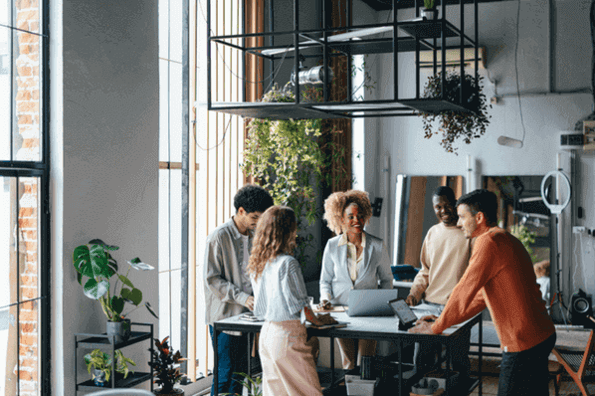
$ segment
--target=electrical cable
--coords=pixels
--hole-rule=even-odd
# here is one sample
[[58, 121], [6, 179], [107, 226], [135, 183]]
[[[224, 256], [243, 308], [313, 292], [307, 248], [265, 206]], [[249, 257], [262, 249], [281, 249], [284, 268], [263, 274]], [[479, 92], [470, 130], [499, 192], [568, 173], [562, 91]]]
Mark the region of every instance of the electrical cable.
[[203, 148], [198, 142], [196, 134], [196, 124], [194, 121], [193, 133], [196, 144], [196, 146], [200, 149], [204, 151], [209, 151], [218, 147], [224, 142], [226, 135], [229, 130], [230, 124], [232, 119], [230, 118], [225, 129], [223, 136], [221, 139], [221, 141], [214, 146], [210, 148]]
[[524, 143], [524, 139], [526, 134], [526, 130], [523, 116], [521, 100], [519, 81], [518, 60], [519, 33], [520, 25], [520, 16], [521, 0], [518, 0], [517, 10], [516, 27], [515, 57], [515, 65], [516, 81], [517, 95], [519, 107], [519, 111], [522, 129], [523, 129], [523, 133], [521, 143]]

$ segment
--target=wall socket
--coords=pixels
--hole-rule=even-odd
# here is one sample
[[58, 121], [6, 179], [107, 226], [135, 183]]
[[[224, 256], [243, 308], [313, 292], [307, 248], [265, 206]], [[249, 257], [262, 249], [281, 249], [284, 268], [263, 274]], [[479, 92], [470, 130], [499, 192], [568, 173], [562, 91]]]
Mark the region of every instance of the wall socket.
[[586, 233], [586, 227], [582, 226], [573, 226], [572, 230], [574, 234]]

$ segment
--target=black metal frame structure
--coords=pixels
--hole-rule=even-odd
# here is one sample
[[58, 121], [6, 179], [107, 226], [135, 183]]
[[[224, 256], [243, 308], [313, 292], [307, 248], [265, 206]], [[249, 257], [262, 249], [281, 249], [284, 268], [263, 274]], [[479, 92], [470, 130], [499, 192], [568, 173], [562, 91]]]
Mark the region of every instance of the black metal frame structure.
[[[116, 336], [104, 334], [76, 333], [75, 336], [74, 360], [75, 366], [75, 395], [82, 391], [95, 391], [103, 389], [95, 385], [92, 379], [78, 383], [78, 355], [79, 349], [109, 349], [112, 362], [116, 362], [115, 351], [134, 344], [147, 340], [149, 341], [150, 362], [153, 363], [153, 355], [154, 347], [153, 343], [154, 335], [154, 327], [152, 323], [136, 323], [132, 322], [130, 327], [146, 327], [149, 331], [132, 331], [128, 340], [121, 342], [116, 342]], [[122, 388], [130, 388], [149, 380], [150, 382], [150, 390], [153, 391], [153, 382], [154, 370], [152, 365], [150, 365], [150, 372], [131, 372], [127, 378], [116, 380], [115, 369], [116, 364], [112, 364], [111, 374], [109, 383], [104, 387], [109, 389]]]
[[[419, 52], [423, 50], [433, 51], [433, 70], [435, 75], [440, 70], [442, 87], [445, 83], [446, 67], [446, 49], [458, 48], [464, 59], [464, 49], [471, 47], [475, 49], [475, 85], [478, 86], [478, 55], [479, 51], [478, 0], [437, 0], [441, 18], [434, 20], [426, 20], [418, 16], [424, 0], [414, 0], [407, 2], [408, 7], [415, 6], [416, 18], [411, 21], [398, 21], [398, 10], [405, 7], [399, 0], [392, 0], [392, 22], [386, 23], [321, 28], [300, 30], [299, 11], [299, 0], [293, 0], [293, 30], [275, 32], [270, 22], [268, 32], [236, 35], [211, 36], [211, 3], [207, 0], [207, 38], [208, 110], [254, 118], [284, 119], [407, 116], [423, 113], [437, 113], [450, 110], [466, 112], [464, 85], [460, 84], [459, 100], [455, 102], [446, 99], [446, 93], [442, 90], [442, 97], [437, 99], [423, 98], [421, 94], [421, 84]], [[301, 87], [298, 80], [294, 86], [294, 103], [235, 102], [212, 102], [212, 92], [211, 49], [213, 45], [224, 45], [246, 53], [252, 54], [270, 62], [272, 71], [280, 61], [292, 60], [294, 70], [299, 70], [300, 57], [322, 59], [322, 65], [328, 76], [329, 58], [337, 56], [348, 56], [385, 53], [393, 55], [393, 76], [392, 99], [354, 101], [350, 96], [345, 102], [329, 102], [329, 80], [323, 86], [323, 102], [305, 102], [300, 99]], [[400, 52], [416, 52], [415, 82], [416, 81], [415, 97], [405, 98], [399, 96], [399, 63], [398, 56]], [[392, 33], [392, 38], [375, 37], [360, 40], [332, 41], [332, 34], [338, 32], [356, 32], [360, 30], [373, 28]], [[473, 39], [465, 33], [464, 3], [473, 3], [475, 27]], [[460, 29], [445, 19], [447, 4], [458, 4], [460, 17]], [[245, 38], [258, 37], [268, 38], [267, 46], [247, 47]], [[283, 36], [292, 38], [292, 45], [277, 45], [275, 39]], [[323, 0], [322, 5], [322, 20], [326, 21], [328, 0]], [[465, 72], [465, 65], [462, 61], [460, 67], [461, 83]], [[275, 49], [293, 53], [270, 54]], [[243, 43], [241, 47], [230, 41], [240, 39]], [[351, 14], [351, 2], [347, 2], [347, 15]], [[441, 62], [437, 61], [437, 52], [441, 50]], [[273, 11], [269, 9], [269, 19], [273, 19]], [[247, 81], [246, 70], [242, 80]]]
[[[50, 254], [50, 200], [49, 196], [50, 184], [50, 141], [49, 137], [50, 113], [50, 87], [49, 54], [50, 41], [49, 32], [50, 0], [40, 0], [39, 5], [40, 28], [38, 32], [25, 30], [18, 28], [15, 23], [14, 12], [15, 2], [8, 3], [11, 8], [11, 19], [7, 25], [0, 25], [0, 29], [8, 29], [11, 42], [15, 41], [14, 36], [18, 31], [40, 37], [40, 99], [40, 161], [24, 161], [14, 160], [16, 154], [14, 150], [14, 125], [15, 121], [13, 104], [15, 95], [13, 86], [15, 66], [15, 51], [11, 49], [9, 67], [11, 75], [11, 113], [2, 116], [10, 118], [10, 160], [0, 160], [0, 177], [9, 177], [18, 179], [33, 177], [38, 179], [38, 192], [39, 202], [38, 213], [39, 219], [38, 242], [38, 297], [31, 299], [21, 300], [19, 292], [17, 301], [6, 306], [0, 307], [2, 309], [30, 302], [38, 303], [39, 321], [38, 332], [39, 336], [38, 355], [39, 385], [38, 394], [51, 395], [51, 331], [50, 286], [51, 265]], [[17, 378], [20, 383], [20, 367], [17, 367]], [[17, 310], [16, 324], [20, 323]], [[16, 350], [20, 348], [17, 343]]]
[[[476, 325], [478, 325], [478, 368], [479, 378], [470, 384], [467, 395], [477, 388], [479, 396], [483, 395], [482, 376], [483, 342], [483, 331], [482, 312], [458, 327], [448, 335], [434, 335], [410, 333], [406, 331], [398, 330], [396, 325], [394, 331], [389, 332], [371, 331], [355, 331], [348, 326], [343, 328], [318, 329], [308, 328], [308, 336], [330, 337], [330, 362], [331, 388], [335, 388], [343, 378], [335, 378], [334, 353], [334, 338], [346, 338], [367, 339], [380, 341], [384, 340], [394, 342], [397, 347], [398, 359], [398, 389], [404, 390], [402, 353], [403, 348], [416, 342], [436, 342], [446, 345], [446, 363], [445, 378], [449, 377], [451, 369], [451, 348], [456, 346], [456, 342]], [[259, 333], [264, 322], [252, 322], [240, 320], [241, 314], [214, 323], [213, 349], [217, 351], [217, 342], [218, 334], [222, 331], [240, 331], [250, 337], [250, 333]], [[218, 366], [217, 355], [215, 352], [214, 356], [213, 383], [215, 387], [214, 391], [217, 395], [218, 373]], [[449, 380], [444, 393], [449, 395]], [[251, 376], [250, 363], [248, 359], [248, 376]], [[248, 342], [248, 357], [250, 356], [251, 346]], [[394, 394], [409, 394], [409, 392], [402, 391]], [[461, 392], [456, 394], [460, 396]]]

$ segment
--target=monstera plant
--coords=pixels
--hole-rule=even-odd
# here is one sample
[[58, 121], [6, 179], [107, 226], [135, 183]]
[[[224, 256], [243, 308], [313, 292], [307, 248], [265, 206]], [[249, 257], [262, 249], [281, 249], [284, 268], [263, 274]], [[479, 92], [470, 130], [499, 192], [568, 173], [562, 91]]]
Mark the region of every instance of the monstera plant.
[[[77, 274], [77, 280], [83, 287], [84, 294], [91, 299], [99, 301], [102, 309], [108, 320], [108, 334], [115, 334], [118, 342], [124, 340], [130, 333], [130, 325], [125, 317], [143, 304], [152, 316], [158, 318], [148, 301], [141, 305], [143, 298], [142, 291], [133, 284], [129, 277], [130, 270], [144, 271], [153, 270], [153, 266], [145, 263], [138, 257], [128, 261], [128, 267], [125, 274], [120, 274], [118, 264], [111, 253], [119, 249], [117, 246], [109, 245], [98, 239], [94, 239], [88, 243], [75, 248], [73, 255], [73, 264]], [[128, 311], [124, 311], [127, 303], [135, 307]], [[124, 327], [112, 325], [109, 323], [119, 323], [124, 322]], [[83, 278], [88, 278], [83, 284]]]

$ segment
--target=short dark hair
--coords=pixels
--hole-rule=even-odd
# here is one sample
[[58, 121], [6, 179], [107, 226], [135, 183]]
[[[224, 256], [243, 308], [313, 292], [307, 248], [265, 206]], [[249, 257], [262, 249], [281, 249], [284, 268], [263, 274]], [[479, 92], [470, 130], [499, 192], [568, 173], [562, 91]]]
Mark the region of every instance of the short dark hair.
[[445, 186], [440, 186], [435, 189], [433, 196], [438, 196], [436, 197], [444, 196], [452, 205], [456, 205], [456, 200], [454, 192], [451, 187]]
[[263, 188], [261, 186], [249, 184], [241, 188], [236, 194], [234, 198], [234, 205], [237, 211], [241, 207], [248, 213], [259, 212], [263, 212], [273, 205], [273, 200], [269, 193]]
[[457, 202], [456, 207], [463, 204], [468, 206], [472, 214], [474, 215], [481, 211], [484, 214], [489, 224], [496, 224], [497, 222], [498, 202], [497, 197], [493, 192], [483, 189], [478, 189], [460, 197]]

